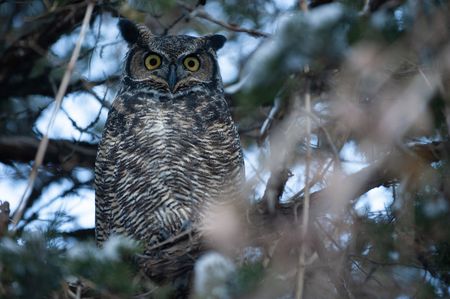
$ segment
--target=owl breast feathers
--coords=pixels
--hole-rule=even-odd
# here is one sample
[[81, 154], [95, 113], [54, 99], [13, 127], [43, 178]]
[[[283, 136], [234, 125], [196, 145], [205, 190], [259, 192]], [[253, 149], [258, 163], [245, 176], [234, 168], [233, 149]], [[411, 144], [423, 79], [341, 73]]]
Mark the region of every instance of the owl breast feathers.
[[222, 47], [225, 41], [224, 36], [214, 35], [196, 38], [188, 36], [155, 36], [144, 26], [121, 20], [118, 25], [129, 46], [121, 87], [109, 113], [98, 152], [95, 168], [96, 202], [96, 238], [99, 246], [113, 234], [125, 235], [140, 241], [147, 249], [182, 232], [187, 227], [196, 227], [208, 207], [217, 203], [229, 201], [238, 197], [244, 176], [242, 152], [238, 134], [226, 102], [215, 52]]

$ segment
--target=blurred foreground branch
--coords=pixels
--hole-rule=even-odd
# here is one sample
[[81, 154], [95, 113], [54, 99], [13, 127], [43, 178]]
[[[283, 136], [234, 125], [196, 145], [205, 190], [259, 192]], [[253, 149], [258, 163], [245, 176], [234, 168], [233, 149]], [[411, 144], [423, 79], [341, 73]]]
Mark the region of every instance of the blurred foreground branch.
[[[450, 142], [434, 142], [426, 144], [421, 144], [413, 145], [403, 152], [397, 151], [392, 153], [386, 157], [383, 161], [375, 162], [371, 165], [357, 172], [347, 176], [342, 176], [332, 182], [325, 188], [310, 194], [312, 212], [315, 216], [325, 213], [329, 207], [337, 202], [352, 201], [362, 195], [374, 188], [384, 185], [388, 186], [400, 179], [407, 173], [411, 172], [411, 168], [405, 169], [409, 165], [419, 165], [424, 163], [428, 164], [440, 161], [448, 158], [450, 151]], [[297, 215], [298, 209], [303, 209], [303, 196], [294, 198], [287, 202], [281, 202], [278, 206], [278, 212], [285, 215]], [[266, 214], [271, 214], [266, 209], [266, 204], [261, 202], [261, 206], [257, 210]], [[345, 192], [336, 192], [336, 190], [342, 190], [345, 189]], [[347, 188], [342, 188], [342, 186], [347, 186]]]
[[[405, 171], [398, 165], [428, 164], [445, 158], [450, 148], [450, 142], [435, 142], [428, 144], [412, 145], [407, 152], [394, 152], [383, 161], [377, 162], [353, 174], [343, 177], [331, 183], [325, 188], [310, 194], [311, 205], [310, 216], [311, 222], [321, 215], [337, 202], [342, 203], [343, 198], [349, 203], [370, 190], [381, 185], [389, 185], [401, 178]], [[261, 200], [260, 205], [252, 206], [248, 217], [249, 231], [256, 231], [256, 239], [266, 238], [271, 239], [274, 221], [289, 221], [289, 227], [296, 231], [296, 226], [293, 226], [298, 210], [303, 210], [303, 196], [288, 202], [281, 202], [276, 206], [275, 213], [283, 217], [274, 217], [267, 207], [265, 202]], [[177, 272], [179, 266], [191, 265], [196, 258], [179, 260], [184, 256], [185, 241], [189, 243], [189, 256], [197, 257], [208, 248], [208, 244], [198, 242], [197, 235], [192, 236], [186, 232], [158, 245], [163, 253], [179, 257], [173, 260], [173, 264], [167, 265], [161, 265], [160, 255], [140, 255], [155, 271], [155, 279], [168, 270]], [[344, 190], [343, 195], [336, 190]], [[343, 189], [342, 186], [349, 186]]]

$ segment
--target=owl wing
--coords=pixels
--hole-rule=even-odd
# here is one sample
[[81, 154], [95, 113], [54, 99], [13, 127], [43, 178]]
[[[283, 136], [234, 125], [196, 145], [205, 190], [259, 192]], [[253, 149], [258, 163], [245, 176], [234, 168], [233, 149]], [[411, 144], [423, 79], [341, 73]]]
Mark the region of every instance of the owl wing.
[[109, 112], [97, 154], [95, 166], [95, 227], [97, 244], [101, 245], [105, 241], [107, 240], [110, 234], [111, 223], [112, 219], [111, 215], [112, 205], [115, 198], [114, 191], [114, 187], [115, 177], [114, 172], [117, 147], [117, 142], [119, 138], [118, 129], [119, 129], [120, 115], [114, 107]]

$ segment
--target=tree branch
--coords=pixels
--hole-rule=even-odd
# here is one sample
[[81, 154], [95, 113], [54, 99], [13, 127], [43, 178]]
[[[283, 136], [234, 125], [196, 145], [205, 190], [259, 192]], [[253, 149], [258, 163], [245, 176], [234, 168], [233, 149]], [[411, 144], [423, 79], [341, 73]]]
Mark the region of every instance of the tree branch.
[[[57, 165], [63, 169], [69, 171], [78, 166], [89, 168], [94, 168], [97, 149], [97, 144], [92, 144], [85, 142], [74, 142], [66, 140], [50, 140], [43, 163]], [[2, 136], [0, 139], [0, 162], [7, 164], [14, 162], [28, 163], [33, 161], [40, 142], [37, 138], [24, 136]]]
[[[54, 97], [54, 91], [47, 72], [46, 71], [43, 75], [28, 79], [25, 83], [23, 81], [2, 83], [0, 81], [0, 90], [4, 100], [12, 96], [17, 97], [25, 97], [31, 95], [39, 95], [51, 97]], [[74, 92], [86, 90], [86, 91], [90, 91], [93, 87], [104, 84], [111, 85], [119, 82], [120, 76], [113, 75], [105, 79], [90, 81], [81, 78], [71, 83], [68, 87], [67, 94]]]

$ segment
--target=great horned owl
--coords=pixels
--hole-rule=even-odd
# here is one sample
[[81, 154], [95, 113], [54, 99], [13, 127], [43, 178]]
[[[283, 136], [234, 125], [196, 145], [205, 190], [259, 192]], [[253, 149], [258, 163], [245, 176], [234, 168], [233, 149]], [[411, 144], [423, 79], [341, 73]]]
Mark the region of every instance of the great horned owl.
[[122, 19], [118, 26], [129, 47], [121, 87], [109, 113], [98, 152], [95, 168], [96, 202], [96, 238], [99, 246], [113, 234], [127, 235], [140, 241], [147, 249], [180, 233], [187, 226], [194, 226], [199, 223], [205, 210], [213, 204], [234, 199], [238, 196], [243, 180], [243, 160], [239, 137], [224, 96], [223, 86], [217, 61], [216, 51], [222, 47], [226, 39], [220, 35], [211, 35], [202, 37], [180, 36], [153, 36], [148, 28]]

